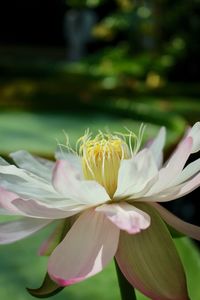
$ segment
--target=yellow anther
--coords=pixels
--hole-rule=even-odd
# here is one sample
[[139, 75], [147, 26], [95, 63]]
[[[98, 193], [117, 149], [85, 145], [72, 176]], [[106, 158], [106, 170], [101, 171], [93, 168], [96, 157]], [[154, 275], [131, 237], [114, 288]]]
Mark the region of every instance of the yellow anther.
[[82, 156], [82, 165], [83, 173], [86, 179], [91, 180], [95, 180], [99, 183], [104, 186], [111, 198], [113, 196], [117, 188], [118, 172], [121, 160], [130, 158], [130, 153], [129, 148], [125, 141], [118, 137], [109, 135], [103, 136], [100, 133], [96, 138], [83, 140], [81, 145], [80, 149]]

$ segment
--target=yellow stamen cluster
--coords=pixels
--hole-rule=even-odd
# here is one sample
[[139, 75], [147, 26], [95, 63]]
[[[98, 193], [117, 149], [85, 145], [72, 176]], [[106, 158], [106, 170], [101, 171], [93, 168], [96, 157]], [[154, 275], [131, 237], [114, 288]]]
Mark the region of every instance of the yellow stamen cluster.
[[144, 130], [143, 124], [140, 128], [138, 136], [137, 136], [132, 132], [128, 130], [128, 134], [124, 134], [118, 133], [114, 134], [107, 133], [105, 134], [101, 132], [93, 139], [90, 132], [88, 131], [78, 140], [76, 148], [76, 152], [69, 146], [68, 137], [67, 140], [67, 144], [65, 147], [70, 151], [80, 156], [82, 161], [82, 168], [85, 179], [90, 180], [95, 180], [104, 187], [111, 198], [112, 198], [117, 188], [118, 178], [118, 173], [120, 165], [121, 160], [131, 158], [134, 154], [138, 152], [141, 142]]
[[118, 173], [119, 168], [121, 159], [126, 159], [130, 157], [130, 152], [128, 147], [126, 143], [122, 139], [118, 138], [111, 137], [105, 138], [106, 137], [101, 138], [99, 135], [94, 139], [86, 141], [81, 145], [82, 159], [82, 167], [85, 178], [89, 180], [95, 180], [99, 183], [104, 186], [111, 198], [113, 196], [117, 187], [117, 183]]

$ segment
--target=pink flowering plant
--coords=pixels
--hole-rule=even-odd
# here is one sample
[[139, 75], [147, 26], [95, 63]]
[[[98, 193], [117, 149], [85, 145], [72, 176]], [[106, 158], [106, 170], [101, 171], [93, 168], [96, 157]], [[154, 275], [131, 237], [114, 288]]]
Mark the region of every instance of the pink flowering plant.
[[165, 128], [161, 128], [157, 136], [142, 149], [140, 149], [143, 127], [137, 137], [132, 131], [125, 135], [120, 134], [100, 133], [94, 138], [88, 131], [77, 143], [77, 151], [72, 150], [67, 146], [68, 151], [58, 151], [54, 162], [32, 156], [23, 150], [10, 154], [17, 166], [8, 164], [5, 160], [0, 159], [0, 214], [22, 217], [17, 220], [0, 224], [0, 244], [11, 243], [24, 238], [38, 231], [44, 227], [56, 221], [57, 225], [52, 233], [41, 246], [39, 250], [40, 255], [48, 255], [48, 272], [41, 288], [37, 290], [28, 290], [32, 295], [40, 297], [47, 297], [67, 286], [71, 285], [86, 279], [98, 273], [114, 258], [119, 272], [129, 285], [137, 289], [150, 298], [156, 300], [188, 300], [189, 298], [184, 270], [169, 230], [170, 226], [185, 235], [200, 241], [200, 228], [182, 221], [159, 204], [165, 202], [174, 200], [188, 194], [200, 185], [200, 158], [186, 166], [185, 165], [190, 154], [200, 151], [200, 121], [186, 132], [184, 137], [167, 161], [163, 164], [163, 149], [165, 142]]

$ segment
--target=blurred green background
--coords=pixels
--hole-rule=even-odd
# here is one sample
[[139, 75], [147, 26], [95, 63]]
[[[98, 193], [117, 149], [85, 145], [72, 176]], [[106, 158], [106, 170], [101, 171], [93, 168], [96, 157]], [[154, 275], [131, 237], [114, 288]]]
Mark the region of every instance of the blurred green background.
[[[65, 143], [64, 132], [68, 133], [72, 146], [88, 127], [94, 132], [108, 128], [112, 131], [124, 131], [125, 126], [137, 133], [141, 122], [147, 123], [144, 140], [147, 140], [155, 135], [160, 126], [166, 126], [168, 131], [166, 153], [167, 157], [183, 134], [186, 127], [200, 119], [199, 55], [200, 51], [200, 1], [172, 0], [139, 1], [127, 0], [59, 0], [5, 1], [0, 4], [0, 94], [0, 154], [8, 159], [8, 153], [21, 149], [52, 159], [57, 143]], [[0, 299], [6, 300], [10, 299], [23, 300], [33, 298], [25, 291], [24, 286], [35, 287], [39, 286], [45, 271], [46, 259], [37, 257], [37, 250], [43, 238], [47, 234], [48, 229], [42, 233], [13, 245], [1, 246], [0, 281]], [[112, 263], [105, 271], [93, 278], [69, 288], [53, 298], [62, 299], [119, 299], [116, 277]], [[198, 250], [188, 239], [177, 239], [176, 242], [185, 266], [192, 300], [200, 300], [200, 291], [198, 285], [200, 278], [200, 260]], [[168, 205], [170, 209], [185, 220], [199, 225], [200, 204], [198, 190], [189, 196]]]

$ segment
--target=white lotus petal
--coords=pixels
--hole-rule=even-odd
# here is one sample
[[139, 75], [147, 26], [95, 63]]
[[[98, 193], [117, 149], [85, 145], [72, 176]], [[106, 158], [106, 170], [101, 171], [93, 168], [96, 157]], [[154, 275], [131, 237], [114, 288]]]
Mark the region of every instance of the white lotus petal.
[[137, 200], [137, 201], [142, 202], [165, 202], [174, 200], [182, 197], [191, 192], [200, 186], [200, 173], [199, 173], [191, 179], [181, 184], [167, 189], [157, 194], [155, 194], [151, 196], [146, 196], [142, 198]]
[[13, 206], [12, 202], [13, 200], [18, 198], [19, 197], [15, 194], [4, 189], [5, 188], [0, 187], [0, 208], [3, 209], [2, 214], [7, 214], [5, 215], [14, 214], [19, 214], [19, 212], [17, 208]]
[[77, 171], [80, 175], [81, 179], [83, 176], [82, 172], [81, 159], [79, 155], [71, 153], [62, 148], [63, 149], [58, 148], [55, 154], [56, 161], [57, 160], [65, 160], [69, 162]]
[[5, 165], [9, 165], [9, 163], [1, 157], [0, 158], [0, 165], [7, 166]]
[[10, 154], [11, 157], [17, 165], [21, 168], [31, 172], [49, 181], [51, 180], [51, 175], [54, 163], [51, 161], [35, 157], [36, 156], [33, 156], [29, 153], [26, 151], [22, 150], [20, 151], [14, 152]]
[[131, 198], [135, 198], [135, 194], [139, 193], [142, 194], [142, 190], [146, 193], [146, 187], [150, 182], [154, 183], [154, 181], [158, 174], [158, 170], [152, 155], [151, 151], [147, 149], [144, 149], [131, 159], [122, 161], [120, 167], [118, 177], [118, 185], [117, 190], [114, 197], [118, 198], [128, 196]]
[[52, 220], [45, 220], [26, 218], [24, 218], [19, 220], [10, 222], [2, 223], [0, 223], [0, 244], [6, 244], [11, 243], [29, 236], [38, 231], [52, 222]]
[[83, 280], [99, 272], [109, 263], [116, 253], [119, 237], [119, 229], [114, 225], [102, 214], [98, 213], [93, 210], [87, 210], [77, 220], [69, 231], [64, 239], [55, 249], [49, 259], [48, 272], [52, 279], [57, 282], [61, 286], [67, 286]]
[[164, 127], [162, 127], [159, 132], [155, 139], [152, 142], [149, 146], [148, 148], [150, 149], [153, 155], [154, 159], [157, 164], [158, 168], [160, 168], [162, 164], [163, 160], [163, 149], [165, 144], [166, 136], [166, 128]]
[[150, 219], [149, 215], [134, 206], [124, 202], [125, 203], [113, 204], [104, 204], [96, 208], [95, 211], [99, 212], [104, 213], [109, 220], [118, 227], [122, 230], [126, 231], [130, 234], [134, 234], [138, 233], [142, 230], [147, 229], [150, 225]]
[[147, 194], [147, 196], [151, 196], [158, 193], [163, 190], [165, 190], [170, 187], [173, 186], [173, 183], [175, 180], [180, 174], [191, 152], [192, 146], [192, 139], [191, 137], [187, 137], [181, 142], [175, 151], [170, 158], [166, 166], [162, 168], [159, 172], [159, 178], [152, 188]]
[[195, 175], [200, 171], [200, 159], [198, 159], [194, 161], [185, 167], [181, 173], [176, 179], [173, 183], [173, 185], [177, 185], [182, 183], [193, 177]]
[[20, 169], [13, 165], [8, 165], [10, 166], [0, 166], [0, 186], [12, 192], [17, 194], [21, 197], [30, 199], [31, 198], [36, 198], [41, 200], [42, 201], [48, 201], [49, 198], [52, 199], [60, 198], [62, 196], [56, 192], [52, 185], [47, 182], [46, 180], [31, 173], [22, 169]]
[[193, 141], [192, 153], [198, 152], [200, 149], [200, 122], [196, 122], [198, 123], [195, 123], [193, 127], [189, 130], [188, 135], [188, 136], [192, 137]]
[[95, 205], [98, 204], [103, 203], [109, 200], [109, 197], [104, 188], [104, 187], [99, 184], [95, 181], [84, 180], [80, 180], [77, 175], [77, 173], [74, 173], [72, 168], [68, 161], [57, 161], [54, 169], [53, 176], [53, 184], [56, 190], [62, 194], [62, 195], [67, 197], [73, 199], [82, 204], [91, 204]]
[[171, 198], [171, 200], [173, 200], [184, 196], [188, 194], [200, 186], [200, 174], [199, 172], [196, 176], [182, 184], [179, 186], [181, 187], [178, 193]]
[[88, 207], [84, 206], [76, 205], [73, 206], [65, 207], [65, 210], [62, 209], [62, 207], [58, 208], [54, 207], [50, 207], [46, 205], [36, 202], [38, 201], [31, 200], [25, 201], [27, 200], [19, 199], [14, 199], [12, 202], [15, 207], [19, 210], [22, 215], [29, 217], [39, 218], [46, 219], [61, 219], [69, 217], [78, 213], [82, 210]]

